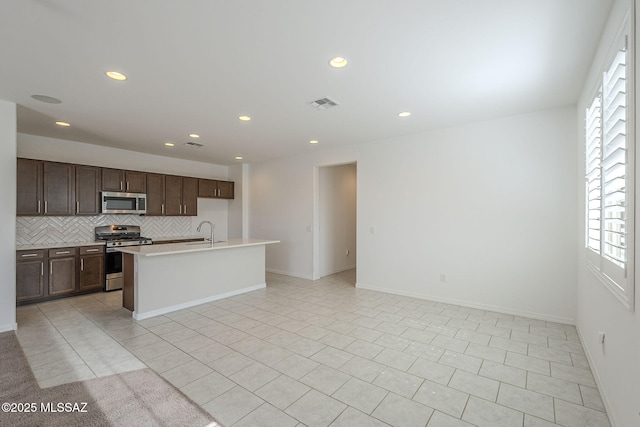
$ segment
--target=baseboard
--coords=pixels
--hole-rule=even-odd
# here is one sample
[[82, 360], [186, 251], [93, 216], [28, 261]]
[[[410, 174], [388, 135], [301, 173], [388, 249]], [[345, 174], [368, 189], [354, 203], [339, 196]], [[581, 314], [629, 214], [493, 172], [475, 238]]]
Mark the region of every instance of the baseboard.
[[17, 323], [12, 323], [14, 324], [0, 325], [0, 333], [6, 332], [9, 331], [13, 331], [17, 330]]
[[576, 323], [576, 329], [589, 364], [589, 366], [595, 381], [602, 401], [607, 415], [608, 416], [611, 427], [616, 427], [617, 425], [613, 417], [613, 413], [608, 399], [604, 393], [604, 389], [598, 373], [595, 368], [595, 366], [589, 347], [585, 346], [584, 344], [586, 341], [578, 325]]
[[335, 274], [340, 273], [346, 271], [352, 270], [356, 268], [355, 264], [354, 266], [344, 267], [346, 268], [340, 268], [336, 270], [328, 272], [329, 273], [325, 273], [320, 277], [322, 278]]
[[512, 309], [504, 307], [476, 303], [468, 301], [449, 298], [445, 298], [412, 292], [400, 291], [396, 289], [382, 288], [381, 287], [369, 286], [365, 284], [356, 283], [356, 288], [371, 290], [392, 294], [411, 297], [456, 305], [477, 309], [505, 314], [518, 316], [564, 324], [575, 325], [575, 319], [568, 318], [540, 313]]
[[206, 303], [219, 300], [257, 290], [263, 289], [266, 287], [266, 283], [257, 285], [234, 291], [224, 293], [185, 303], [179, 304], [164, 308], [143, 313], [137, 313], [135, 310], [132, 315], [134, 320], [142, 320], [161, 315], [180, 310], [192, 307]]
[[314, 278], [310, 275], [304, 275], [296, 273], [285, 271], [278, 270], [274, 269], [266, 269], [266, 272], [271, 273], [289, 276], [303, 279], [312, 280]]

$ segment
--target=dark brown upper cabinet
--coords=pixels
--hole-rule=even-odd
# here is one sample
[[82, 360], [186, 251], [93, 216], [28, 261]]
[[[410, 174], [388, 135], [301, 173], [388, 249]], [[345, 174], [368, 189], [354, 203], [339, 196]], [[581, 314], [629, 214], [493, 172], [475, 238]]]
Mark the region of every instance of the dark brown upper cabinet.
[[57, 215], [99, 215], [101, 211], [100, 191], [147, 193], [147, 216], [197, 216], [197, 197], [228, 199], [234, 199], [234, 182], [115, 169], [17, 158], [17, 205], [16, 214], [20, 216]]
[[146, 175], [144, 172], [109, 169], [104, 168], [102, 171], [102, 191], [122, 192], [139, 193], [144, 193], [146, 190]]
[[146, 179], [147, 209], [146, 216], [158, 216], [165, 215], [165, 176], [161, 174], [146, 173]]
[[42, 184], [43, 162], [36, 160], [17, 158], [17, 209], [16, 214], [20, 216], [42, 215]]
[[102, 186], [101, 190], [104, 191], [120, 192], [124, 191], [124, 170], [110, 169], [102, 168]]
[[97, 215], [101, 213], [100, 199], [101, 179], [101, 168], [88, 166], [75, 166], [75, 188], [76, 200], [75, 213], [78, 215]]
[[125, 171], [125, 181], [124, 188], [126, 192], [135, 193], [146, 193], [146, 173], [142, 172], [134, 171]]
[[198, 197], [209, 198], [234, 199], [234, 182], [205, 179], [199, 179], [198, 192]]
[[183, 177], [182, 183], [183, 189], [182, 200], [183, 198], [183, 215], [190, 216], [197, 216], [197, 209], [198, 187], [198, 179], [189, 177]]
[[197, 216], [197, 211], [198, 183], [198, 178], [183, 177], [179, 176], [165, 175], [165, 215], [170, 216]]
[[73, 215], [75, 210], [75, 173], [75, 169], [74, 165], [62, 163], [43, 162], [43, 187], [44, 215], [60, 216], [69, 215]]

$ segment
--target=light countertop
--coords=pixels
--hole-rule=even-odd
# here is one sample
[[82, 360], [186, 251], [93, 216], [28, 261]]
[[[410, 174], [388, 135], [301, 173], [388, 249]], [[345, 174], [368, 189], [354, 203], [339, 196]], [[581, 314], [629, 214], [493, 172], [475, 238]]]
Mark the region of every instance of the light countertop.
[[191, 236], [171, 236], [153, 237], [152, 240], [155, 244], [155, 242], [161, 243], [160, 242], [176, 240], [200, 240], [204, 239], [203, 236], [193, 235], [189, 235]]
[[135, 255], [148, 256], [157, 256], [216, 250], [220, 250], [243, 247], [272, 244], [281, 242], [276, 240], [267, 240], [247, 238], [241, 238], [237, 239], [230, 239], [226, 241], [219, 241], [211, 245], [209, 241], [181, 243], [174, 243], [158, 245], [148, 245], [116, 248], [121, 252]]
[[24, 250], [32, 250], [51, 249], [67, 247], [92, 246], [104, 246], [106, 241], [88, 241], [86, 242], [69, 242], [49, 243], [35, 244], [17, 245], [15, 249], [19, 251]]

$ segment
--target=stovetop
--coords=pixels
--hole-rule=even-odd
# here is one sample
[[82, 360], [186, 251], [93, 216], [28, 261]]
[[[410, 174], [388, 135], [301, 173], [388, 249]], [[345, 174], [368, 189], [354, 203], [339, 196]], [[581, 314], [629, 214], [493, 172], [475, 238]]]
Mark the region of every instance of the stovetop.
[[108, 226], [95, 227], [95, 236], [96, 240], [106, 241], [107, 247], [122, 246], [145, 245], [152, 244], [152, 239], [140, 235], [140, 227], [133, 225], [108, 225]]

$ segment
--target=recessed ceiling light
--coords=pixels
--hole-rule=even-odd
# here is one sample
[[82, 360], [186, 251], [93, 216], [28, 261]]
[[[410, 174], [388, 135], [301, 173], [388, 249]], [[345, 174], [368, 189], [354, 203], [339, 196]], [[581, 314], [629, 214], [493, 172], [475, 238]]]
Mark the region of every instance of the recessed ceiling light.
[[316, 140], [310, 140], [309, 143], [312, 144], [318, 144], [318, 141]]
[[345, 67], [348, 63], [347, 59], [343, 57], [338, 56], [331, 59], [329, 62], [330, 65], [335, 68], [341, 68]]
[[173, 147], [175, 144], [171, 142], [165, 142], [164, 145], [168, 147]]
[[189, 137], [192, 138], [199, 138], [200, 136], [200, 135], [193, 133], [189, 134]]
[[239, 120], [244, 121], [250, 121], [251, 119], [251, 117], [250, 116], [242, 115], [238, 117]]
[[110, 78], [115, 80], [122, 81], [126, 80], [127, 78], [125, 75], [119, 72], [115, 71], [107, 71], [105, 74]]
[[400, 117], [407, 117], [411, 115], [411, 112], [405, 111], [406, 112], [401, 112], [397, 115]]
[[62, 127], [70, 127], [71, 125], [67, 122], [60, 121], [56, 121], [55, 124]]
[[236, 155], [235, 160], [243, 160], [243, 157], [241, 156], [237, 156]]
[[42, 95], [36, 95], [38, 94], [30, 96], [34, 99], [43, 102], [53, 104], [58, 104], [62, 103], [62, 101], [56, 98], [50, 96]]

